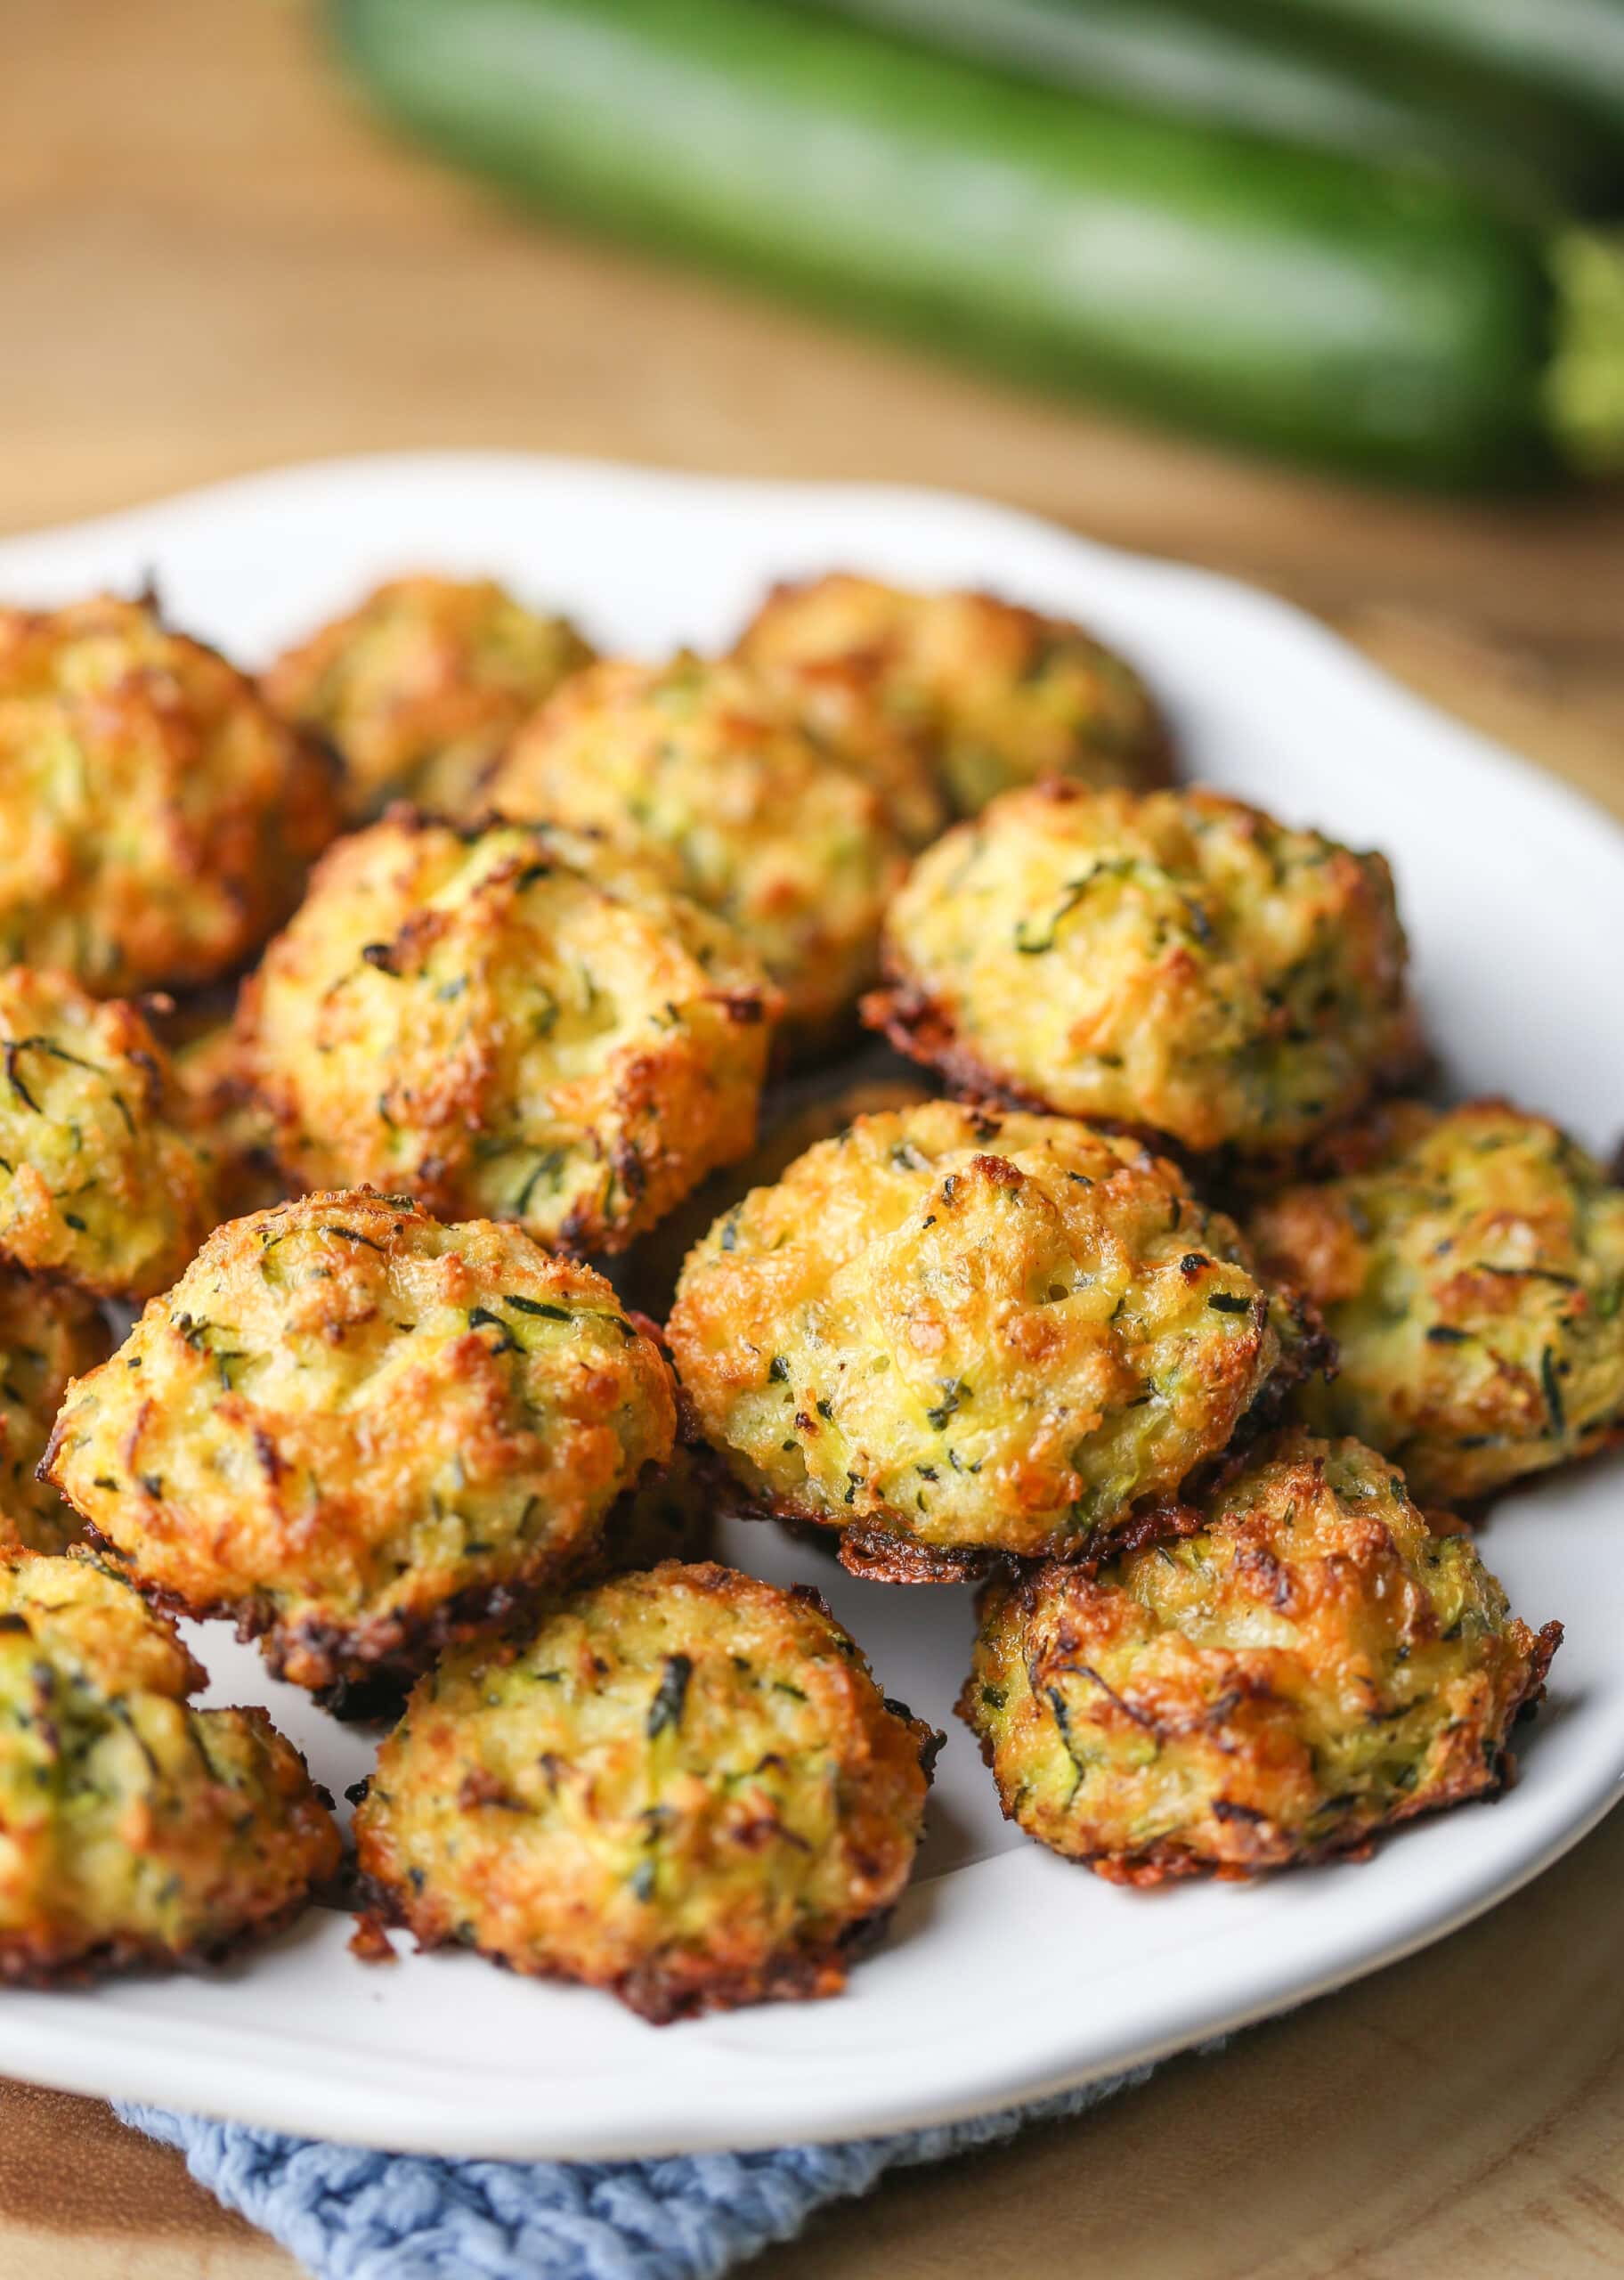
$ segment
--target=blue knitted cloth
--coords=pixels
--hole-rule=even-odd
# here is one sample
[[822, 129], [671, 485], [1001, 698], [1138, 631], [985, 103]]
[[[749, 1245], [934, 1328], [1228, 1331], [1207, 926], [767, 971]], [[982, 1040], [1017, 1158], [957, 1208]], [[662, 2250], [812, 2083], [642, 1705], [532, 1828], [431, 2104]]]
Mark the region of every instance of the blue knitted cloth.
[[907, 2135], [752, 2153], [594, 2163], [454, 2161], [369, 2152], [120, 2103], [119, 2118], [185, 2153], [190, 2171], [222, 2201], [283, 2243], [318, 2280], [706, 2280], [797, 2232], [823, 2204], [866, 2193], [889, 2168], [927, 2162], [1007, 2138], [1028, 2121], [1076, 2115], [1149, 2073], [1148, 2068], [1019, 2108]]

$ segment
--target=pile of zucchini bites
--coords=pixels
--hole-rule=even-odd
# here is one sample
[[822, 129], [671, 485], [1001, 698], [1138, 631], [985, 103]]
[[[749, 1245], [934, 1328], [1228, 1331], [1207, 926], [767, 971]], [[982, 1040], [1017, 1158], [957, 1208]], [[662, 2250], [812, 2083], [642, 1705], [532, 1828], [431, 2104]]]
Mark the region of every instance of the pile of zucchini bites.
[[[838, 1990], [908, 1882], [939, 1736], [896, 1703], [815, 1591], [776, 1588], [708, 1557], [719, 1511], [781, 1520], [879, 1584], [978, 1584], [979, 1633], [960, 1702], [1010, 1815], [1034, 1839], [1119, 1883], [1254, 1872], [1360, 1849], [1393, 1821], [1495, 1790], [1561, 1633], [1519, 1621], [1451, 1507], [1599, 1448], [1624, 1430], [1624, 1193], [1552, 1123], [1500, 1102], [1433, 1106], [1386, 863], [1175, 778], [1168, 732], [1134, 671], [1076, 626], [972, 593], [921, 595], [835, 574], [773, 593], [727, 657], [615, 662], [493, 585], [412, 576], [385, 586], [253, 681], [165, 623], [151, 596], [0, 617], [0, 1975], [36, 1983], [216, 1953], [286, 1922], [342, 1865], [330, 1806], [263, 1711], [190, 1707], [203, 1678], [171, 1618], [225, 1616], [259, 1641], [270, 1672], [389, 1730], [354, 1820], [360, 1953], [390, 1953], [385, 1926], [612, 1991], [651, 2020]], [[837, 1069], [860, 1017], [915, 1063]]]

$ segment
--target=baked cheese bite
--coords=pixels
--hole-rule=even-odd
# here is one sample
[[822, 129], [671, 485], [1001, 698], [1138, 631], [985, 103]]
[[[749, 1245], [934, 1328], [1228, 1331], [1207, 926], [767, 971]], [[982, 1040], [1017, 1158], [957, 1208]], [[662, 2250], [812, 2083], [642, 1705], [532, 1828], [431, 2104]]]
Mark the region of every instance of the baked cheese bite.
[[497, 582], [415, 574], [389, 580], [276, 660], [261, 684], [273, 710], [329, 743], [342, 761], [345, 810], [353, 821], [369, 820], [399, 797], [453, 818], [467, 818], [482, 805], [483, 779], [516, 728], [566, 677], [592, 660], [593, 649], [566, 618], [529, 609]]
[[406, 1924], [423, 1945], [463, 1944], [524, 1974], [604, 1987], [654, 2024], [775, 1999], [803, 1999], [838, 1993], [852, 1961], [877, 1942], [913, 1869], [938, 1736], [883, 1697], [859, 1649], [811, 1591], [784, 1591], [723, 1567], [671, 1563], [603, 1582], [551, 1607], [535, 1627], [493, 1648], [451, 1656], [418, 1683], [401, 1724], [385, 1744], [354, 1823], [358, 1861], [383, 1916]]
[[96, 1000], [64, 973], [0, 966], [0, 1261], [64, 1279], [99, 1297], [138, 1302], [161, 1291], [181, 1273], [218, 1215], [214, 1164], [191, 1135], [170, 1062], [139, 1009], [123, 1000]]
[[1140, 790], [1167, 780], [1170, 745], [1165, 724], [1143, 681], [1126, 662], [1076, 623], [972, 591], [915, 592], [839, 572], [773, 590], [742, 637], [738, 654], [757, 668], [800, 675], [815, 688], [827, 677], [844, 674], [866, 687], [872, 706], [926, 753], [946, 798], [959, 815], [974, 815], [999, 793], [1052, 776]]
[[670, 884], [735, 927], [755, 950], [784, 997], [786, 1026], [798, 1046], [823, 1046], [852, 1022], [857, 996], [874, 976], [881, 921], [907, 868], [909, 845], [885, 786], [866, 776], [849, 749], [817, 736], [806, 712], [772, 682], [737, 664], [681, 655], [662, 666], [606, 662], [572, 680], [518, 736], [488, 787], [500, 812], [598, 830], [659, 867]]
[[1364, 1848], [1379, 1831], [1422, 1813], [1494, 1793], [1510, 1775], [1509, 1735], [1519, 1713], [1539, 1698], [1562, 1626], [1533, 1632], [1514, 1616], [1466, 1533], [1428, 1524], [1390, 1460], [1354, 1440], [1327, 1442], [1291, 1430], [1266, 1444], [1202, 1506], [1196, 1533], [1121, 1555], [1093, 1574], [1056, 1565], [995, 1579], [983, 1592], [973, 1668], [958, 1706], [994, 1772], [1006, 1814], [1039, 1842], [1115, 1882], [1147, 1886], [1206, 1870], [1239, 1877]]
[[0, 960], [65, 969], [98, 997], [204, 983], [231, 971], [255, 952], [297, 901], [309, 864], [339, 824], [335, 771], [323, 753], [270, 711], [251, 683], [215, 651], [166, 627], [153, 599], [102, 596], [53, 611], [0, 610]]
[[1296, 1149], [1419, 1066], [1421, 1049], [1406, 981], [1407, 950], [1387, 863], [1207, 790], [1133, 794], [1053, 782], [1000, 797], [977, 820], [959, 826], [921, 857], [888, 916], [883, 953], [888, 985], [865, 1005], [865, 1018], [960, 1090], [1163, 1134], [1188, 1152], [1270, 1159]]
[[858, 1119], [726, 1213], [686, 1261], [667, 1333], [692, 1421], [762, 1510], [841, 1531], [840, 1558], [859, 1572], [903, 1582], [978, 1570], [995, 1552], [1027, 1558], [1095, 1556], [1118, 1538], [1173, 1526], [1185, 1480], [1263, 1415], [1320, 1350], [1313, 1325], [1292, 1299], [1259, 1279], [1233, 1223], [1201, 1206], [1175, 1166], [1133, 1142], [1063, 1120], [938, 1103]]
[[1264, 1258], [1317, 1300], [1341, 1351], [1337, 1373], [1303, 1384], [1296, 1400], [1316, 1430], [1356, 1434], [1394, 1457], [1423, 1502], [1479, 1500], [1531, 1473], [1599, 1451], [1624, 1437], [1624, 1191], [1555, 1122], [1493, 1099], [1444, 1110], [1414, 1100], [1389, 1103], [1325, 1143], [1313, 1167], [1323, 1177], [1276, 1193], [1252, 1211], [1249, 1229]]
[[41, 1985], [77, 1982], [115, 1970], [205, 1962], [280, 1928], [302, 1910], [314, 1885], [336, 1873], [342, 1852], [337, 1829], [300, 1755], [259, 1708], [196, 1710], [188, 1699], [206, 1681], [166, 1617], [150, 1610], [126, 1584], [80, 1554], [58, 1559], [0, 1547], [0, 1981]]
[[749, 1152], [778, 1002], [755, 957], [734, 929], [667, 886], [627, 854], [588, 835], [497, 821], [459, 828], [399, 808], [329, 851], [298, 913], [244, 989], [239, 1015], [246, 1068], [275, 1126], [278, 1160], [291, 1184], [317, 1189], [370, 1185], [413, 1196], [440, 1216], [512, 1218], [539, 1240], [578, 1252], [615, 1252], [657, 1222], [713, 1168]]
[[313, 1195], [218, 1228], [175, 1290], [149, 1305], [118, 1352], [72, 1387], [53, 1431], [46, 1471], [142, 1590], [187, 1614], [228, 1616], [261, 1641], [273, 1672], [311, 1690], [400, 1683], [447, 1643], [478, 1635], [589, 1559], [614, 1501], [672, 1453], [674, 1391], [657, 1343], [591, 1269], [548, 1256], [518, 1228], [484, 1221], [447, 1226], [402, 1200], [365, 1192]]

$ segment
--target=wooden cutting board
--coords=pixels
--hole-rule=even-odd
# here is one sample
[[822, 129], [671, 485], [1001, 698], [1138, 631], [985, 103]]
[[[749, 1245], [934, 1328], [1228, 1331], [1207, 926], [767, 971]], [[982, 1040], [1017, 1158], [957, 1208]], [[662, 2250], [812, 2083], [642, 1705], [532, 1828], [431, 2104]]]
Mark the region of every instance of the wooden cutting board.
[[[1243, 463], [988, 386], [638, 259], [526, 224], [375, 135], [327, 71], [307, 9], [288, 0], [4, 0], [6, 128], [0, 139], [0, 529], [62, 519], [280, 460], [382, 447], [492, 445], [577, 451], [718, 470], [909, 480], [982, 491], [1114, 541], [1235, 570], [1320, 610], [1395, 672], [1624, 811], [1624, 500], [1617, 495], [1490, 509], [1371, 496]], [[1179, 2061], [1083, 2123], [1035, 2129], [1011, 2148], [897, 2179], [761, 2264], [777, 2280], [1567, 2280], [1624, 2269], [1624, 1977], [1618, 1964], [1624, 1815], [1523, 1895], [1425, 1956], [1238, 2040], [1222, 2058]], [[100, 2105], [0, 2082], [0, 2280], [272, 2280], [295, 2264], [189, 2182], [177, 2158], [124, 2131]]]

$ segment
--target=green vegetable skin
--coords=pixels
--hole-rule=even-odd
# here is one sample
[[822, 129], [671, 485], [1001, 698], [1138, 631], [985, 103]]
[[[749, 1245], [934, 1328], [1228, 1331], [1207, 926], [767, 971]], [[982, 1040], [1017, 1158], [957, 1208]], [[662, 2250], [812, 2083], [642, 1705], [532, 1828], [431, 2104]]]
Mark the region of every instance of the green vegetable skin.
[[428, 141], [522, 191], [649, 240], [676, 244], [1047, 379], [1081, 386], [1178, 422], [1379, 477], [1459, 487], [1528, 484], [1556, 469], [1542, 400], [1554, 346], [1554, 305], [1539, 234], [1444, 180], [1394, 178], [1332, 156], [1143, 118], [904, 45], [832, 17], [758, 0], [337, 0], [340, 37], [357, 71], [384, 107]]
[[1263, 0], [1268, 13], [1284, 26], [1309, 30], [1335, 26], [1379, 37], [1406, 54], [1502, 73], [1531, 90], [1542, 89], [1571, 100], [1578, 109], [1624, 136], [1624, 0]]
[[1624, 202], [1624, 115], [1613, 132], [1564, 92], [1530, 86], [1521, 72], [1501, 70], [1497, 58], [1432, 53], [1387, 26], [1378, 0], [818, 0], [832, 10], [1025, 75], [1155, 111], [1372, 159], [1433, 167], [1463, 177], [1525, 208], [1615, 213]]

